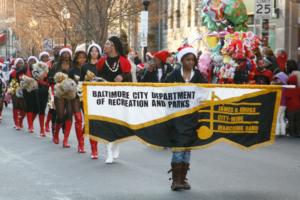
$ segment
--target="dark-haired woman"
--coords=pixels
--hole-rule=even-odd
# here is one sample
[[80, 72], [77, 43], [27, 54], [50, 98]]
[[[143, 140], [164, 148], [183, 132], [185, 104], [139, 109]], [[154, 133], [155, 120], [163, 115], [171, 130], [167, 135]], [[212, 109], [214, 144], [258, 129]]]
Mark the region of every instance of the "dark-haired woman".
[[[118, 37], [113, 36], [109, 38], [105, 44], [104, 49], [104, 53], [107, 55], [103, 57], [96, 63], [98, 74], [99, 76], [110, 82], [132, 82], [131, 71], [131, 65], [126, 56], [123, 49], [123, 45], [121, 41]], [[114, 143], [109, 143], [107, 146], [107, 156], [106, 163], [109, 164], [113, 163], [115, 158], [116, 160], [119, 156], [119, 145]]]
[[[75, 129], [78, 142], [78, 153], [85, 153], [84, 146], [84, 141], [82, 123], [83, 122], [81, 110], [81, 105], [80, 98], [77, 94], [76, 98], [70, 101], [72, 109], [73, 114], [75, 119]], [[87, 60], [87, 56], [85, 50], [85, 45], [80, 48], [80, 45], [75, 51], [75, 55], [72, 63], [72, 67], [69, 72], [69, 77], [75, 81], [78, 84], [80, 80], [82, 67], [86, 62]]]
[[[179, 69], [175, 69], [171, 74], [167, 76], [165, 82], [172, 83], [176, 82], [181, 83], [205, 83], [207, 82], [200, 72], [196, 70], [197, 62], [197, 52], [194, 48], [190, 47], [185, 47], [179, 51], [178, 56], [178, 60], [182, 65]], [[174, 151], [171, 164], [172, 177], [173, 181], [171, 189], [175, 191], [182, 190], [190, 190], [191, 187], [187, 181], [186, 177], [190, 166], [190, 159], [191, 153], [189, 149], [185, 151]], [[183, 148], [188, 147], [192, 144], [193, 141], [191, 141], [189, 135], [197, 135], [197, 129], [198, 115], [196, 114], [185, 118], [175, 119], [172, 121], [172, 125], [174, 128], [174, 134], [173, 142], [175, 147], [179, 147]], [[190, 127], [184, 129], [182, 127]]]
[[[87, 63], [83, 65], [81, 72], [81, 76], [80, 80], [83, 81], [94, 81], [90, 79], [91, 78], [86, 77], [88, 71], [92, 72], [96, 77], [98, 73], [96, 66], [97, 61], [100, 59], [102, 52], [102, 51], [101, 47], [97, 44], [91, 44], [88, 48], [87, 54], [88, 53]], [[98, 159], [98, 142], [94, 140], [90, 139], [91, 151], [91, 158], [94, 159]]]
[[[54, 127], [53, 142], [55, 144], [59, 144], [59, 132], [62, 127], [64, 127], [64, 133], [63, 148], [70, 148], [70, 145], [68, 143], [68, 139], [70, 134], [72, 122], [72, 109], [70, 101], [66, 99], [56, 96], [55, 95], [54, 100], [56, 112], [56, 118]], [[72, 52], [71, 50], [67, 48], [62, 48], [64, 49], [61, 49], [59, 54], [60, 58], [59, 62], [54, 65], [50, 71], [48, 77], [50, 78], [48, 79], [50, 84], [54, 84], [55, 83], [54, 79], [55, 75], [59, 72], [61, 72], [67, 75], [68, 75], [71, 68], [72, 62], [71, 57], [72, 59]]]

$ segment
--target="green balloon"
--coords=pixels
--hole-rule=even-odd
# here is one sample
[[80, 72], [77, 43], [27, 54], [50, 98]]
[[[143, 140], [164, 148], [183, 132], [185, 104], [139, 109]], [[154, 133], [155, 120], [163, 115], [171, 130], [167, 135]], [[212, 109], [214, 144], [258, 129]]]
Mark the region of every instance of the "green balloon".
[[229, 0], [229, 2], [225, 8], [224, 12], [225, 14], [226, 19], [236, 26], [246, 23], [248, 19], [247, 10], [243, 0]]

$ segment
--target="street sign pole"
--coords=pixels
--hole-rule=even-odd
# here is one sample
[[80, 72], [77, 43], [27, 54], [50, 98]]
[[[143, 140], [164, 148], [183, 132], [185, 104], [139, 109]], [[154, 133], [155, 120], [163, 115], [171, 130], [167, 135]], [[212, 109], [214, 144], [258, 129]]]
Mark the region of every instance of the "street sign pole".
[[255, 24], [254, 22], [255, 28], [255, 33], [256, 31], [256, 20], [262, 20], [262, 29], [261, 33], [263, 42], [263, 46], [267, 47], [268, 46], [269, 36], [269, 21], [272, 17], [273, 12], [272, 1], [273, 0], [255, 0]]

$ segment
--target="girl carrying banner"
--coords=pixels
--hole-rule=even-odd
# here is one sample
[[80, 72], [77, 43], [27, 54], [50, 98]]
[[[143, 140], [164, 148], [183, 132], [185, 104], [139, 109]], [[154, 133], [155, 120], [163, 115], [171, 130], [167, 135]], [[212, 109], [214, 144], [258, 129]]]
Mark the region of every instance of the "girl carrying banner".
[[[131, 73], [131, 67], [130, 63], [124, 54], [123, 45], [119, 38], [114, 36], [108, 39], [104, 46], [104, 53], [107, 55], [100, 59], [96, 65], [99, 76], [110, 82], [132, 82]], [[119, 144], [109, 143], [107, 146], [107, 156], [106, 163], [109, 164], [113, 163], [115, 159], [119, 157]]]
[[[177, 82], [182, 83], [205, 83], [207, 82], [202, 74], [197, 69], [197, 50], [189, 46], [184, 47], [179, 49], [178, 57], [178, 61], [181, 62], [181, 67], [175, 70], [170, 74], [169, 74], [164, 82], [171, 83]], [[188, 149], [187, 151], [174, 151], [173, 154], [171, 163], [172, 181], [171, 189], [175, 191], [182, 190], [190, 190], [191, 187], [186, 178], [188, 170], [190, 169], [190, 159], [191, 153]], [[193, 141], [189, 141], [189, 134], [197, 134], [197, 127], [183, 126], [184, 123], [189, 123], [193, 120], [198, 120], [197, 115], [185, 119], [181, 118], [179, 122], [176, 118], [173, 120], [172, 125], [174, 127], [173, 140], [175, 146], [182, 147], [188, 147]], [[184, 127], [189, 127], [189, 129], [184, 129]], [[197, 122], [194, 123], [197, 124]]]
[[[100, 59], [102, 52], [102, 51], [101, 47], [97, 44], [91, 44], [88, 48], [87, 54], [88, 52], [87, 58], [88, 62], [82, 66], [81, 73], [80, 81], [94, 81], [95, 77], [97, 77], [98, 72], [97, 71], [96, 64], [99, 59]], [[98, 159], [98, 142], [94, 140], [90, 139], [91, 151], [91, 158], [94, 159]]]

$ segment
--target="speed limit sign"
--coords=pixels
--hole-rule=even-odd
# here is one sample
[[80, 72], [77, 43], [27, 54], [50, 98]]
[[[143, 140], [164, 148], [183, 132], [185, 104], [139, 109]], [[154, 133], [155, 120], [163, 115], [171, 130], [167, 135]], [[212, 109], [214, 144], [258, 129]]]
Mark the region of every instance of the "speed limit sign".
[[272, 17], [272, 1], [274, 0], [256, 0], [255, 13], [255, 18], [258, 19], [271, 19]]

